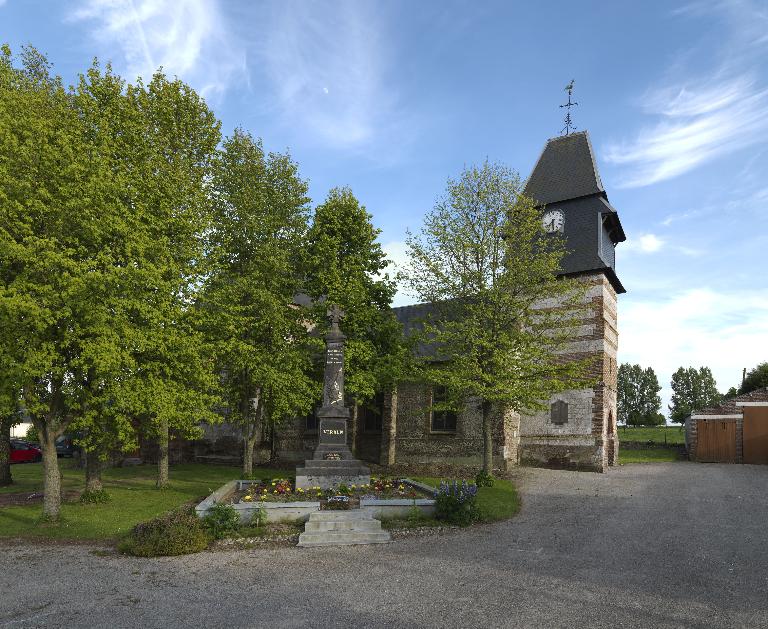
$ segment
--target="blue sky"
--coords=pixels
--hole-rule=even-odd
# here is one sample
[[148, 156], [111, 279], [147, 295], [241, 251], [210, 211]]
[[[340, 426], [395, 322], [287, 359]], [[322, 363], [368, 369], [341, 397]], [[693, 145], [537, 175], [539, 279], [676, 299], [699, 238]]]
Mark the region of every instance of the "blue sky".
[[[29, 42], [47, 54], [65, 80], [73, 81], [94, 56], [110, 61], [129, 81], [162, 65], [203, 93], [222, 121], [226, 133], [240, 125], [263, 139], [268, 150], [291, 151], [317, 202], [335, 185], [349, 185], [373, 215], [385, 248], [396, 262], [403, 259], [405, 229], [415, 230], [444, 187], [446, 178], [485, 158], [502, 161], [527, 177], [547, 138], [560, 134], [565, 83], [576, 79], [574, 119], [579, 129], [589, 130], [609, 199], [619, 212], [629, 240], [618, 247], [617, 271], [628, 292], [619, 301], [620, 361], [653, 366], [660, 378], [666, 407], [670, 374], [680, 365], [710, 365], [722, 390], [739, 383], [742, 369], [768, 359], [768, 228], [768, 6], [764, 1], [726, 0], [707, 2], [449, 2], [341, 1], [335, 2], [160, 0], [87, 0], [68, 2], [0, 0], [0, 40], [16, 49]], [[411, 301], [407, 295], [398, 295], [398, 304]]]

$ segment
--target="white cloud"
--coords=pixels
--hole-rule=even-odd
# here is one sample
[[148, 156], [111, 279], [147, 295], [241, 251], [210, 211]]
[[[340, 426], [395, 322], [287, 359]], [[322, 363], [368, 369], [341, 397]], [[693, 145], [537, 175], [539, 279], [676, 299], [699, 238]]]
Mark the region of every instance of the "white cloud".
[[[742, 0], [693, 1], [674, 10], [671, 15], [687, 21], [707, 20], [706, 29], [689, 24], [690, 32], [707, 32], [707, 36], [687, 50], [681, 50], [677, 61], [668, 68], [668, 79], [659, 82], [664, 87], [651, 89], [640, 99], [646, 112], [656, 118], [655, 122], [642, 128], [634, 139], [609, 145], [606, 154], [607, 161], [627, 167], [626, 173], [619, 185], [623, 187], [639, 187], [674, 178], [719, 157], [768, 140], [768, 89], [753, 77], [763, 76], [768, 52], [768, 11], [764, 1]], [[687, 67], [692, 60], [702, 58], [701, 50], [713, 52], [717, 60], [709, 71]], [[709, 34], [713, 28], [717, 28], [715, 37]]]
[[192, 85], [204, 96], [210, 97], [223, 92], [235, 77], [245, 73], [245, 55], [234, 43], [231, 35], [226, 28], [216, 2], [207, 0], [86, 0], [69, 17], [73, 20], [94, 23], [93, 35], [103, 46], [107, 57], [114, 56], [116, 47], [122, 55], [122, 59], [111, 59], [116, 66], [126, 73], [129, 81], [140, 75], [147, 81], [161, 65], [168, 76], [175, 75]]
[[622, 246], [622, 253], [640, 252], [641, 253], [655, 253], [662, 249], [665, 244], [665, 240], [651, 233], [646, 233], [634, 238], [629, 239]]
[[765, 359], [765, 351], [768, 346], [768, 296], [756, 287], [754, 291], [717, 292], [708, 288], [692, 289], [665, 300], [622, 301], [619, 305], [619, 361], [654, 367], [662, 387], [663, 410], [666, 414], [671, 392], [668, 386], [673, 372], [680, 366], [710, 366], [722, 392], [733, 386], [738, 386], [743, 367], [751, 368]]
[[299, 7], [283, 4], [276, 5], [265, 29], [266, 41], [259, 51], [268, 78], [277, 97], [277, 104], [286, 124], [335, 148], [358, 148], [369, 144], [378, 137], [386, 137], [393, 124], [392, 112], [396, 98], [394, 86], [387, 82], [388, 48], [382, 25], [384, 21], [372, 5], [348, 1], [330, 5], [307, 3]]
[[632, 171], [620, 183], [620, 187], [636, 187], [648, 185], [678, 176], [725, 154], [768, 140], [768, 89], [762, 88], [747, 74], [734, 79], [715, 79], [705, 84], [688, 83], [659, 90], [647, 96], [649, 112], [660, 119], [656, 124], [642, 130], [633, 141], [610, 145], [605, 152], [605, 158], [610, 163], [626, 166]]

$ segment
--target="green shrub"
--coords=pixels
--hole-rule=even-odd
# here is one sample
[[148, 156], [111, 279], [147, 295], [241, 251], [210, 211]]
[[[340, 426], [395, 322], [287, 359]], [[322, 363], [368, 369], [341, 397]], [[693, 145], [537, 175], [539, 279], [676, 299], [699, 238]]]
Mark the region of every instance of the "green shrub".
[[252, 527], [263, 527], [267, 522], [267, 511], [265, 507], [263, 502], [260, 501], [258, 508], [253, 514], [250, 521], [249, 525]]
[[455, 480], [451, 482], [441, 481], [435, 500], [435, 515], [437, 519], [461, 526], [466, 526], [479, 519], [480, 515], [476, 502], [477, 492], [477, 485], [467, 483], [464, 479], [460, 483]]
[[240, 525], [240, 519], [238, 513], [232, 505], [224, 504], [214, 504], [208, 511], [202, 521], [204, 527], [211, 535], [215, 539], [222, 539], [230, 533], [236, 532]]
[[119, 544], [118, 550], [124, 553], [142, 557], [171, 556], [199, 552], [206, 549], [210, 542], [210, 537], [199, 518], [191, 511], [175, 511], [136, 525], [129, 536]]
[[111, 498], [110, 494], [105, 489], [94, 491], [89, 491], [87, 490], [82, 493], [80, 497], [80, 502], [84, 504], [101, 504], [109, 502]]
[[477, 475], [475, 479], [475, 484], [479, 487], [492, 487], [494, 484], [494, 477], [483, 470], [481, 470]]
[[413, 503], [409, 509], [407, 516], [407, 520], [410, 525], [415, 525], [419, 524], [422, 520], [426, 519], [424, 514], [421, 510], [416, 504], [414, 499]]

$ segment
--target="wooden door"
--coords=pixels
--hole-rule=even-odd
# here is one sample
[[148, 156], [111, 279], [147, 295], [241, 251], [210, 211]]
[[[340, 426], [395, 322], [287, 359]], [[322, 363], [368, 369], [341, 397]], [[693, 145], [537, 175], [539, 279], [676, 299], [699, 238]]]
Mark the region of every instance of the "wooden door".
[[697, 440], [696, 459], [701, 462], [709, 462], [732, 463], [736, 461], [736, 420], [707, 420], [699, 419], [697, 429]]
[[744, 416], [743, 433], [743, 462], [754, 464], [768, 464], [768, 406], [764, 407], [743, 407]]

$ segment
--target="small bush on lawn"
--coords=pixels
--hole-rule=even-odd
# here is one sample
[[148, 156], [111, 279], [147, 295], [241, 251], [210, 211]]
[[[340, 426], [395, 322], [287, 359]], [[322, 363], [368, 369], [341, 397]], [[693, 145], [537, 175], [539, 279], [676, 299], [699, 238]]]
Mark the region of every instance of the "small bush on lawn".
[[480, 515], [476, 502], [477, 492], [477, 485], [467, 483], [464, 479], [460, 482], [455, 481], [442, 481], [436, 493], [435, 514], [437, 519], [461, 526], [466, 526], [479, 519]]
[[237, 531], [240, 526], [240, 519], [238, 513], [232, 505], [222, 504], [216, 504], [208, 510], [208, 512], [202, 521], [204, 527], [214, 539], [222, 539], [231, 533]]
[[109, 502], [111, 498], [110, 494], [105, 489], [94, 491], [89, 491], [87, 490], [82, 493], [80, 497], [80, 502], [84, 504], [101, 504]]
[[493, 487], [494, 483], [494, 477], [483, 470], [481, 470], [477, 475], [475, 479], [475, 484], [479, 487]]
[[187, 510], [171, 512], [167, 514], [136, 525], [130, 535], [118, 545], [118, 550], [124, 553], [142, 557], [167, 556], [172, 556], [199, 552], [206, 549], [210, 542], [210, 538], [201, 521], [193, 512]]

